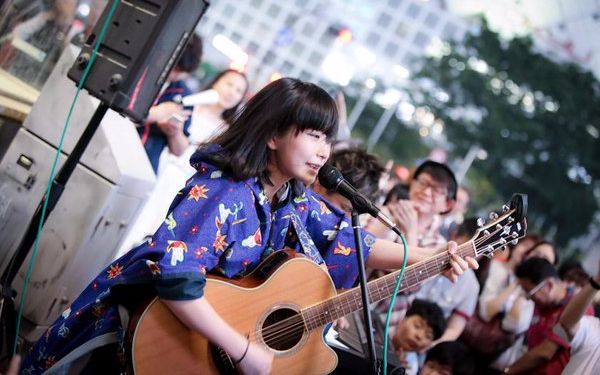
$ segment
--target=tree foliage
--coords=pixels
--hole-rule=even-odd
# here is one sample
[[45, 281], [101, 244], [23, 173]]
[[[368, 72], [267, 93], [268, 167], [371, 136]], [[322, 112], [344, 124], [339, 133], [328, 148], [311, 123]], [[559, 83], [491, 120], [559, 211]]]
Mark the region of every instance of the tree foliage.
[[597, 177], [600, 173], [600, 146], [598, 136], [600, 129], [600, 86], [596, 79], [573, 64], [557, 63], [535, 51], [532, 41], [527, 37], [504, 41], [483, 22], [479, 34], [469, 34], [461, 44], [453, 43], [442, 57], [426, 59], [416, 77], [422, 89], [412, 95], [418, 105], [426, 106], [445, 123], [445, 134], [456, 156], [463, 156], [472, 145], [478, 145], [488, 152], [488, 159], [473, 164], [474, 172], [490, 180], [501, 196], [509, 197], [515, 191], [529, 194], [529, 220], [537, 230], [555, 235], [555, 241], [563, 245], [570, 239], [587, 231], [598, 205], [594, 192], [598, 187]]
[[[415, 160], [422, 158], [428, 153], [428, 148], [422, 141], [416, 129], [405, 126], [396, 116], [393, 116], [388, 123], [385, 131], [377, 143], [373, 152], [385, 159], [393, 159], [397, 162], [405, 165], [409, 167], [413, 166]], [[366, 106], [360, 116], [352, 132], [354, 138], [364, 140], [365, 144], [370, 134], [374, 129], [379, 119], [383, 114], [385, 110], [371, 100]], [[355, 97], [347, 97], [348, 106], [351, 110], [356, 101]]]

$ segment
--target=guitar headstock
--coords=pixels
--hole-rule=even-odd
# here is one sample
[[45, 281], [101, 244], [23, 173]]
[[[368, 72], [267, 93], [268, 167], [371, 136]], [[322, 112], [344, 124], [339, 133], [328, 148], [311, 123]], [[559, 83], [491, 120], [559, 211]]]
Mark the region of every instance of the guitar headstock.
[[482, 218], [478, 219], [478, 229], [472, 239], [475, 249], [476, 256], [486, 256], [490, 257], [497, 251], [504, 248], [509, 244], [515, 245], [526, 233], [527, 224], [526, 220], [527, 206], [527, 194], [514, 194], [510, 201], [502, 207], [502, 213], [500, 214], [493, 212], [489, 214], [490, 223], [486, 223]]

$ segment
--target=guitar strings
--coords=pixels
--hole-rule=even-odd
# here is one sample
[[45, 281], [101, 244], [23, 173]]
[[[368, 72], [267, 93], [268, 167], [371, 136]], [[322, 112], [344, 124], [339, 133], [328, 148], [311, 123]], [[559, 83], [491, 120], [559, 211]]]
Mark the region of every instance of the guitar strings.
[[[304, 309], [298, 314], [280, 321], [264, 328], [260, 329], [250, 334], [255, 340], [261, 332], [264, 341], [275, 344], [285, 342], [290, 340], [288, 333], [294, 331], [304, 333], [309, 326], [315, 325], [315, 327], [328, 323], [331, 319], [328, 309], [312, 317], [305, 318], [303, 314], [315, 306], [311, 306]], [[439, 253], [427, 259], [421, 264], [418, 263], [412, 266], [424, 266], [428, 272], [431, 264], [434, 259], [445, 258], [443, 262], [439, 263], [437, 269], [441, 270], [446, 267], [450, 258], [446, 252]], [[345, 303], [352, 302], [357, 303], [356, 290], [350, 290], [321, 303], [318, 305], [331, 304], [337, 299], [340, 301], [345, 297], [352, 296], [350, 301], [345, 301]], [[504, 228], [500, 227], [491, 232], [474, 241], [475, 249], [495, 235]], [[461, 254], [464, 250], [472, 248], [470, 242], [458, 246], [457, 254], [465, 256], [469, 254]], [[493, 247], [502, 244], [503, 236], [500, 239], [487, 245]], [[390, 276], [394, 278], [398, 275], [391, 274], [376, 281], [382, 280], [385, 283]], [[418, 275], [414, 272], [409, 278], [419, 280]], [[415, 267], [408, 267], [406, 271], [414, 271]], [[381, 292], [383, 288], [377, 288], [372, 292]], [[511, 210], [506, 216], [503, 220], [515, 211]], [[282, 340], [276, 336], [285, 335]], [[328, 321], [323, 321], [324, 316]], [[406, 282], [404, 289], [408, 286]], [[515, 238], [518, 239], [522, 238], [523, 236]]]
[[[295, 330], [298, 331], [302, 326], [304, 332], [305, 325], [304, 322], [308, 325], [316, 324], [317, 322], [321, 322], [323, 317], [329, 318], [330, 316], [327, 312], [321, 313], [307, 319], [301, 319], [301, 315], [297, 315], [284, 319], [265, 328], [253, 333], [253, 337], [258, 337], [258, 332], [263, 333], [262, 336], [265, 341], [276, 343], [280, 343], [282, 340], [270, 340], [277, 335], [286, 335], [290, 332]], [[429, 266], [434, 259], [444, 258], [444, 262], [441, 263], [442, 267], [436, 267], [440, 270], [444, 268], [447, 264], [447, 260], [450, 258], [447, 253], [439, 253], [429, 258], [423, 264], [416, 264], [412, 266], [418, 265], [423, 266], [429, 271]], [[356, 296], [351, 290], [342, 295], [338, 295], [323, 303], [332, 303], [336, 298], [345, 297], [352, 294], [352, 302], [356, 303], [359, 296]], [[468, 243], [459, 246], [459, 253], [472, 246]], [[419, 279], [414, 272], [411, 278]], [[307, 312], [311, 307], [303, 309]], [[390, 276], [394, 277], [397, 275], [391, 274]], [[411, 270], [415, 267], [409, 267]], [[323, 322], [324, 324], [328, 322]], [[283, 339], [288, 339], [287, 337]], [[321, 324], [316, 325], [320, 326]]]

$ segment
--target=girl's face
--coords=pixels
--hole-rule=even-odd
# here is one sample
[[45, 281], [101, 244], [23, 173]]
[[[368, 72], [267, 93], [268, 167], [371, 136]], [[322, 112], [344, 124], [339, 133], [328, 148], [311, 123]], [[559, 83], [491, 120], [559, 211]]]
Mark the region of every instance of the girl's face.
[[308, 186], [314, 182], [319, 170], [329, 157], [331, 148], [331, 144], [323, 132], [309, 129], [297, 134], [296, 129], [292, 129], [284, 135], [279, 137], [275, 137], [268, 141], [267, 145], [271, 151], [268, 163], [269, 163], [270, 178], [274, 184], [286, 182], [291, 179], [296, 179], [303, 182]]
[[218, 92], [219, 96], [219, 106], [225, 110], [235, 107], [242, 99], [247, 87], [245, 78], [241, 75], [235, 72], [228, 72], [213, 84], [212, 88]]

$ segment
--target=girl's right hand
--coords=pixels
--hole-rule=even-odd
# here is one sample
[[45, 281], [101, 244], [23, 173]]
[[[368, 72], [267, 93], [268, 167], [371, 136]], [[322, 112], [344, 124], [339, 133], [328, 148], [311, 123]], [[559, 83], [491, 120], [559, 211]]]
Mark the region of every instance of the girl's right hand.
[[270, 373], [274, 356], [272, 353], [264, 349], [260, 344], [254, 343], [250, 343], [248, 351], [243, 359], [238, 365], [242, 373], [246, 375], [265, 375]]

